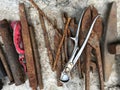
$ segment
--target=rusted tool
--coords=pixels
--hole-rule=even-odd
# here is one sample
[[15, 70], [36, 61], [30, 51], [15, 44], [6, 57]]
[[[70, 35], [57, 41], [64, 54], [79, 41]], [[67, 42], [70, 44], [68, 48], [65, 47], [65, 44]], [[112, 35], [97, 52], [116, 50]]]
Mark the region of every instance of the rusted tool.
[[[57, 84], [58, 86], [62, 86], [63, 85], [60, 80], [60, 75], [63, 68], [66, 62], [65, 58], [66, 60], [65, 56], [66, 58], [65, 51], [67, 49], [65, 45], [63, 45], [67, 43], [64, 39], [64, 44], [62, 44], [60, 51], [62, 53], [58, 53], [60, 54], [58, 58], [59, 59], [56, 66], [57, 80]], [[57, 31], [55, 31], [54, 40], [54, 42], [55, 46], [54, 44], [55, 52], [55, 57], [57, 52], [57, 51], [62, 38], [62, 35]], [[67, 16], [65, 22], [66, 24], [67, 21]], [[64, 19], [66, 18], [64, 17], [63, 17]], [[65, 37], [66, 37], [66, 36], [65, 35]], [[66, 52], [66, 54], [67, 54], [67, 53]]]
[[89, 37], [89, 41], [88, 41], [92, 48], [93, 47], [95, 50], [95, 55], [97, 59], [98, 71], [99, 73], [100, 85], [101, 90], [104, 90], [104, 86], [103, 77], [103, 71], [102, 66], [103, 68], [102, 64], [101, 53], [100, 47], [99, 40], [96, 34], [92, 32], [92, 34], [90, 38]]
[[90, 83], [89, 85], [90, 81], [90, 67], [91, 55], [91, 51], [92, 49], [90, 45], [88, 44], [87, 43], [85, 50], [85, 56], [86, 54], [85, 63], [85, 90], [91, 90], [89, 89], [90, 87]]
[[8, 77], [10, 81], [10, 83], [11, 85], [14, 81], [12, 74], [9, 67], [6, 59], [5, 54], [1, 45], [0, 46], [0, 55], [1, 61], [4, 67]]
[[[29, 0], [31, 3], [37, 10], [39, 14], [39, 18], [40, 20], [41, 26], [43, 30], [44, 37], [45, 41], [45, 45], [47, 49], [48, 53], [49, 60], [50, 62], [51, 67], [52, 69], [53, 65], [54, 60], [52, 50], [50, 44], [50, 43], [47, 32], [45, 24], [44, 17], [48, 20], [48, 22], [52, 24], [51, 22], [41, 9], [39, 7], [33, 0]], [[53, 25], [53, 27], [54, 27], [54, 26]]]
[[[64, 68], [65, 63], [68, 62], [68, 42], [67, 44], [68, 40], [68, 29], [64, 40], [64, 46], [63, 44], [64, 51], [63, 49], [64, 53], [62, 52], [65, 56], [65, 60], [63, 66]], [[62, 15], [62, 19], [64, 23], [64, 25], [65, 25], [67, 21], [68, 15], [65, 14], [67, 13], [63, 13]], [[71, 24], [71, 21], [70, 22]]]
[[[56, 69], [57, 79], [57, 84], [58, 86], [62, 86], [63, 84], [60, 82], [59, 77], [60, 79], [60, 74], [62, 70], [63, 66], [62, 68], [62, 55], [61, 53], [59, 57], [58, 60], [59, 58]], [[55, 31], [54, 40], [54, 44], [55, 54], [56, 56], [57, 49], [59, 45], [60, 41], [62, 37], [59, 32]]]
[[[39, 13], [39, 18], [41, 23], [41, 26], [43, 31], [43, 34], [44, 34], [44, 39], [45, 39], [45, 45], [47, 49], [47, 52], [49, 52], [47, 53], [49, 58], [49, 62], [50, 62], [51, 68], [53, 67], [54, 57], [53, 56], [52, 50], [50, 45], [50, 41], [49, 40], [48, 34], [46, 29], [45, 22], [43, 16]], [[53, 70], [53, 69], [52, 70]]]
[[35, 37], [35, 32], [33, 28], [34, 27], [29, 27], [30, 31], [30, 34], [32, 45], [34, 56], [36, 67], [37, 76], [36, 74], [37, 78], [37, 80], [39, 88], [42, 89], [44, 88], [42, 78], [41, 66], [40, 61], [40, 56], [39, 55], [38, 48]]
[[71, 18], [69, 17], [68, 16], [67, 22], [65, 26], [62, 38], [58, 47], [56, 55], [54, 64], [53, 69], [54, 71], [56, 68], [56, 67], [60, 53], [61, 48], [63, 44], [65, 37], [67, 33], [68, 26], [70, 22]]
[[7, 20], [4, 20], [0, 21], [0, 34], [1, 34], [5, 49], [4, 47], [4, 51], [6, 55], [8, 64], [9, 64], [13, 77], [16, 85], [18, 85], [23, 84], [25, 80], [24, 81], [24, 76], [22, 68], [18, 60], [18, 55], [15, 49], [13, 42], [12, 36], [10, 31], [9, 22], [8, 24]]
[[[105, 35], [103, 45], [103, 52], [104, 66], [104, 77], [105, 81], [108, 81], [110, 75], [112, 71], [112, 67], [115, 62], [115, 53], [112, 54], [110, 48], [108, 48], [110, 44], [118, 40], [117, 35], [117, 10], [116, 3], [114, 2], [112, 2], [111, 7], [108, 18], [107, 22], [107, 26], [105, 28]], [[114, 50], [116, 49], [112, 47], [111, 49], [115, 49]]]
[[37, 87], [37, 81], [35, 67], [35, 63], [33, 55], [33, 50], [32, 49], [30, 37], [28, 24], [27, 20], [26, 16], [27, 18], [25, 11], [25, 7], [23, 3], [20, 3], [19, 6], [20, 17], [22, 29], [22, 34], [23, 42], [25, 53], [26, 62], [27, 68], [27, 72], [30, 84], [30, 88], [31, 86], [33, 90], [35, 90]]
[[[84, 66], [85, 64], [86, 69], [85, 67], [85, 90], [89, 90], [90, 75], [89, 74], [90, 72], [91, 60], [92, 59], [91, 56], [93, 48], [95, 52], [95, 56], [97, 59], [98, 68], [100, 80], [100, 86], [101, 90], [104, 90], [103, 74], [102, 67], [101, 52], [100, 47], [99, 43], [100, 45], [100, 40], [102, 33], [102, 25], [101, 27], [102, 23], [101, 18], [98, 18], [96, 21], [95, 26], [94, 24], [93, 30], [91, 36], [88, 41], [88, 43], [84, 51], [85, 55], [84, 57], [85, 61]], [[81, 37], [81, 42], [83, 38], [84, 40], [85, 35], [89, 28], [91, 23], [98, 14], [96, 9], [92, 6], [90, 7], [88, 7], [83, 17], [81, 29], [80, 35]], [[94, 65], [93, 69], [95, 67]]]
[[[81, 59], [82, 64], [85, 64], [80, 66], [84, 66], [85, 70], [85, 90], [89, 90], [90, 84], [89, 86], [90, 80], [90, 74], [89, 76], [90, 71], [90, 67], [91, 55], [91, 51], [92, 49], [90, 45], [88, 44], [87, 44], [85, 49], [82, 54], [81, 58], [83, 58], [83, 60]], [[85, 37], [87, 32], [88, 32], [89, 29], [91, 24], [91, 17], [90, 19], [91, 15], [91, 9], [92, 8], [88, 7], [85, 12], [83, 16], [83, 18], [81, 24], [80, 41], [79, 39], [80, 43], [79, 41], [80, 46], [84, 40]], [[83, 67], [81, 71], [82, 71], [83, 74], [84, 69], [83, 71]]]
[[[97, 20], [93, 29], [93, 31], [90, 39], [93, 39], [88, 41], [91, 46], [92, 46], [95, 51], [96, 62], [97, 64], [99, 76], [100, 88], [102, 90], [104, 90], [104, 86], [103, 71], [103, 63], [102, 65], [103, 61], [101, 53], [102, 50], [101, 49], [100, 43], [101, 45], [100, 39], [101, 41], [103, 30], [102, 19], [100, 16]], [[98, 14], [98, 13], [96, 9], [97, 8], [92, 7], [91, 11], [92, 9], [92, 20], [94, 20], [94, 19]]]
[[66, 82], [69, 80], [69, 76], [71, 71], [78, 60], [84, 49], [86, 45], [92, 31], [94, 25], [96, 21], [99, 16], [99, 15], [96, 17], [92, 23], [87, 35], [83, 43], [82, 44], [82, 45], [79, 51], [78, 52], [77, 54], [78, 47], [78, 43], [76, 42], [78, 42], [78, 38], [79, 32], [78, 32], [80, 28], [81, 24], [82, 17], [84, 13], [84, 10], [83, 12], [79, 22], [77, 32], [75, 37], [71, 39], [74, 40], [75, 44], [72, 55], [71, 56], [71, 57], [65, 67], [62, 73], [61, 74], [61, 79], [60, 77], [61, 81]]
[[52, 25], [55, 30], [56, 28], [59, 32], [59, 28], [58, 30], [56, 23], [54, 25], [49, 18], [48, 18], [46, 14], [45, 16], [45, 14], [34, 1], [35, 0], [29, 0], [29, 1], [37, 10], [41, 16], [45, 18], [48, 22], [48, 23]]

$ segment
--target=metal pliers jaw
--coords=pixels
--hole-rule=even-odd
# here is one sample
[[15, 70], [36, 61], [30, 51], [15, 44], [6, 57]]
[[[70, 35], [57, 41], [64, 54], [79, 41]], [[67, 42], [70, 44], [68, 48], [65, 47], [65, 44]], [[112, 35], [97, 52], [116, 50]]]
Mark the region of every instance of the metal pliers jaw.
[[95, 23], [97, 19], [100, 15], [97, 16], [92, 23], [87, 35], [80, 49], [79, 48], [79, 52], [78, 50], [79, 46], [78, 48], [78, 38], [80, 29], [81, 23], [83, 16], [83, 15], [85, 11], [84, 9], [80, 18], [77, 30], [76, 36], [73, 38], [72, 36], [71, 38], [74, 42], [75, 44], [71, 57], [65, 67], [62, 73], [61, 74], [60, 80], [63, 82], [68, 82], [70, 79], [70, 73], [73, 68], [77, 62], [77, 61], [81, 55], [85, 47], [90, 36]]

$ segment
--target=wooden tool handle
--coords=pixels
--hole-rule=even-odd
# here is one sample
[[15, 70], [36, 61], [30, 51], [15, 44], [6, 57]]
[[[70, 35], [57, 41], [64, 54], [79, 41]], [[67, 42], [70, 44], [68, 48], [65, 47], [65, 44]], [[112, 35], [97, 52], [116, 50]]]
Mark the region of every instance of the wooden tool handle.
[[10, 83], [13, 83], [14, 81], [12, 74], [9, 67], [6, 59], [5, 54], [1, 45], [0, 46], [0, 55], [1, 61], [4, 67], [8, 77], [10, 81]]
[[23, 84], [25, 80], [24, 81], [24, 76], [21, 65], [20, 64], [18, 60], [18, 55], [15, 49], [13, 42], [12, 35], [10, 31], [9, 22], [8, 24], [7, 20], [4, 20], [0, 21], [0, 34], [1, 34], [5, 49], [6, 57], [7, 55], [7, 60], [11, 70], [16, 86], [17, 85]]

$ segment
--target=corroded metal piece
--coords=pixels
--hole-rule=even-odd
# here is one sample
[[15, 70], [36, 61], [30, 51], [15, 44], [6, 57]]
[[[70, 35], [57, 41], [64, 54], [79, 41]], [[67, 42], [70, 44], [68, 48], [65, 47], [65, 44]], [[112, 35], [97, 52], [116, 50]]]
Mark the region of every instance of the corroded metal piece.
[[[95, 66], [95, 65], [90, 62], [92, 62], [91, 58], [92, 60], [92, 56], [90, 55], [94, 54], [92, 52], [93, 49], [95, 52], [95, 56], [97, 60], [99, 74], [100, 82], [100, 86], [101, 90], [104, 90], [104, 86], [103, 77], [102, 65], [101, 52], [99, 42], [100, 44], [100, 40], [102, 33], [102, 21], [100, 17], [96, 20], [96, 21], [95, 25], [94, 25], [92, 33], [88, 41], [88, 43], [84, 51], [85, 56], [84, 54], [83, 57], [86, 60], [82, 61], [85, 63], [83, 63], [85, 66], [85, 90], [90, 90], [90, 84], [89, 86], [90, 80], [90, 74], [89, 76], [90, 70], [91, 65], [94, 70]], [[83, 17], [81, 29], [80, 36], [80, 45], [81, 43], [84, 39], [84, 37], [85, 37], [88, 30], [89, 30], [90, 26], [91, 23], [98, 14], [97, 10], [92, 6], [90, 7], [88, 7]]]
[[101, 52], [99, 42], [98, 36], [93, 32], [92, 33], [92, 34], [88, 42], [91, 46], [91, 47], [95, 49], [95, 54], [97, 61], [98, 69], [100, 82], [100, 86], [101, 90], [104, 90], [104, 86], [103, 77], [103, 68], [101, 67], [103, 67], [102, 63]]
[[27, 72], [30, 84], [30, 86], [31, 86], [33, 90], [36, 89], [37, 85], [37, 81], [35, 69], [35, 63], [33, 55], [33, 50], [32, 49], [30, 37], [28, 24], [25, 12], [25, 7], [23, 3], [21, 3], [20, 5], [19, 3], [20, 17], [22, 28], [22, 35], [25, 52], [25, 55], [27, 68]]
[[1, 34], [4, 45], [5, 52], [7, 59], [9, 65], [14, 79], [16, 85], [18, 85], [23, 84], [25, 80], [24, 81], [24, 76], [21, 65], [20, 64], [18, 60], [18, 55], [15, 49], [13, 42], [12, 36], [10, 31], [9, 22], [8, 24], [7, 20], [2, 20], [0, 23], [0, 34]]
[[90, 45], [88, 43], [86, 46], [85, 53], [86, 57], [85, 58], [85, 90], [89, 90], [90, 86], [89, 81], [90, 83], [90, 67], [91, 55], [91, 51], [92, 49]]
[[31, 27], [29, 27], [30, 31], [30, 34], [32, 45], [34, 56], [36, 68], [36, 73], [37, 73], [36, 77], [37, 75], [37, 80], [39, 88], [42, 89], [44, 88], [43, 84], [42, 75], [41, 69], [40, 58], [38, 50], [38, 46], [35, 38], [35, 32], [33, 28]]
[[58, 60], [60, 53], [61, 48], [63, 44], [65, 38], [67, 34], [68, 26], [70, 22], [71, 18], [69, 17], [68, 17], [64, 30], [62, 38], [58, 47], [56, 55], [54, 64], [53, 69], [54, 70], [55, 70]]

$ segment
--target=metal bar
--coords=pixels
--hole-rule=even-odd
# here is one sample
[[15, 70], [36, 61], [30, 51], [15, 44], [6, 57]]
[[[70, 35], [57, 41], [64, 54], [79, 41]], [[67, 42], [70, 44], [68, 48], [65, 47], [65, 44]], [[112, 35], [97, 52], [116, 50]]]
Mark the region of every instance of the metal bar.
[[27, 72], [30, 84], [30, 86], [31, 86], [33, 90], [37, 88], [37, 81], [35, 67], [35, 62], [33, 57], [33, 53], [31, 44], [30, 37], [28, 24], [25, 11], [25, 7], [23, 3], [20, 3], [19, 5], [19, 9], [20, 17], [22, 28], [22, 35], [25, 52], [25, 55], [27, 68]]
[[91, 46], [87, 44], [86, 48], [85, 49], [85, 56], [86, 54], [85, 61], [85, 90], [90, 90], [90, 83], [89, 85], [90, 81], [90, 68], [91, 54], [91, 50], [92, 50]]
[[36, 42], [34, 29], [31, 27], [29, 27], [31, 40], [32, 44], [32, 45], [34, 56], [36, 67], [37, 76], [36, 74], [37, 78], [38, 84], [41, 90], [42, 89], [44, 88], [42, 78], [41, 66], [40, 62], [40, 58], [38, 50], [38, 46]]
[[71, 18], [69, 17], [68, 17], [64, 30], [62, 38], [58, 47], [58, 49], [56, 55], [54, 64], [53, 69], [54, 70], [55, 70], [58, 60], [60, 54], [60, 50], [63, 44], [66, 34], [67, 34], [68, 26], [70, 22]]

